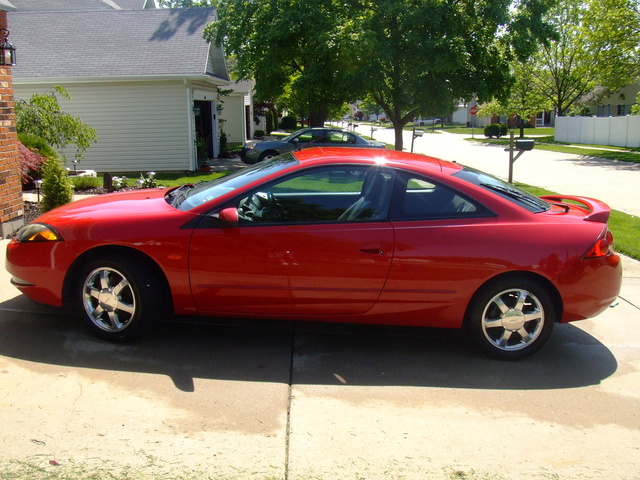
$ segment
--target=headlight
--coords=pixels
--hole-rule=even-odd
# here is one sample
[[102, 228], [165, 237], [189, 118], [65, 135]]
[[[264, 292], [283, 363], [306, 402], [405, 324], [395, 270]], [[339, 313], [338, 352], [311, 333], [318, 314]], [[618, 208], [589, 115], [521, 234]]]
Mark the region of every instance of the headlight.
[[17, 240], [22, 243], [33, 242], [62, 241], [62, 237], [58, 233], [53, 227], [46, 224], [38, 223], [34, 223], [25, 226], [20, 229], [17, 234]]

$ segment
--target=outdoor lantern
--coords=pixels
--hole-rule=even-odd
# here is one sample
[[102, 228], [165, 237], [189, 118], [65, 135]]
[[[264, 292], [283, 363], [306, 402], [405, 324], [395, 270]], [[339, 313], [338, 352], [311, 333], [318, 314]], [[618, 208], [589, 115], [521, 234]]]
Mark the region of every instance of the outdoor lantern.
[[8, 42], [8, 38], [10, 33], [8, 29], [2, 27], [0, 30], [0, 66], [14, 66], [15, 64], [16, 53], [15, 52], [16, 48], [12, 44]]

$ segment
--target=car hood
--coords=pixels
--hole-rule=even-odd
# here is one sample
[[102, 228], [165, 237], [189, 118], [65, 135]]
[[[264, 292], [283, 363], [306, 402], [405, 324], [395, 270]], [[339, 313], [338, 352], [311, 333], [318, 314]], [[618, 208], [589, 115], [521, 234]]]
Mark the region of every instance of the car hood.
[[168, 189], [147, 189], [98, 195], [69, 203], [45, 213], [34, 221], [54, 225], [59, 225], [83, 220], [89, 218], [94, 221], [111, 219], [120, 217], [127, 218], [138, 216], [147, 216], [176, 210], [167, 204], [164, 197]]

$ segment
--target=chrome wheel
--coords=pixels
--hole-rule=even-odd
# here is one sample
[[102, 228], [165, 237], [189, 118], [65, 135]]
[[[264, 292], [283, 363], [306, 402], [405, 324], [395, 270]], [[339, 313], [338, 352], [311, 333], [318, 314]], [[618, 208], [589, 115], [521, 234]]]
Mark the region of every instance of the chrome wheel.
[[124, 274], [113, 268], [101, 267], [91, 271], [84, 282], [83, 295], [83, 306], [86, 314], [91, 322], [100, 329], [106, 332], [119, 332], [127, 328], [135, 317], [137, 303], [134, 288]]
[[558, 305], [553, 301], [554, 293], [550, 286], [545, 287], [543, 283], [530, 278], [515, 276], [506, 276], [487, 283], [478, 290], [469, 304], [465, 319], [465, 326], [479, 348], [492, 357], [503, 359], [519, 359], [534, 353], [548, 340], [556, 320]]
[[482, 316], [482, 330], [486, 339], [498, 349], [508, 351], [515, 351], [523, 349], [534, 342], [541, 334], [545, 321], [545, 313], [541, 302], [535, 295], [528, 291], [521, 289], [511, 289], [500, 292], [491, 299], [484, 309]]

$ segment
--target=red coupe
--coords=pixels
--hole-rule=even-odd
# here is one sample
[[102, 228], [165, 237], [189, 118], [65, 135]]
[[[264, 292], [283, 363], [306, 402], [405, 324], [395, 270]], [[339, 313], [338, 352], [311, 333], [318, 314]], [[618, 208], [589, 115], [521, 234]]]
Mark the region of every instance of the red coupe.
[[216, 180], [168, 189], [149, 189], [92, 197], [50, 211], [22, 229], [7, 246], [7, 266], [15, 286], [36, 302], [75, 308], [93, 333], [110, 340], [125, 340], [140, 335], [157, 320], [170, 314], [344, 322], [440, 327], [464, 327], [483, 350], [497, 357], [515, 359], [535, 352], [549, 338], [554, 324], [594, 317], [615, 301], [621, 285], [621, 259], [612, 251], [612, 236], [607, 227], [610, 208], [600, 201], [584, 197], [535, 196], [494, 177], [459, 164], [396, 151], [341, 148], [314, 148], [288, 153]]

